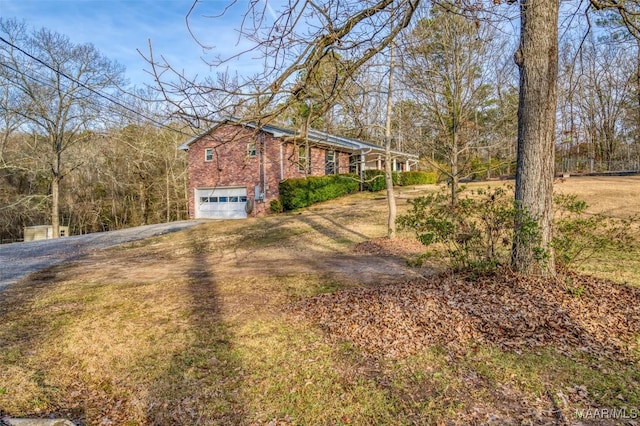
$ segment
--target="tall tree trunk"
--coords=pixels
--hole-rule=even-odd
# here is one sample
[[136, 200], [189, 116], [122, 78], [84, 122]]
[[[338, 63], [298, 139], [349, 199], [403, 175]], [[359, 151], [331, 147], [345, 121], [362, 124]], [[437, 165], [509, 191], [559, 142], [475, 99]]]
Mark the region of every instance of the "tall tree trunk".
[[394, 46], [391, 42], [390, 49], [390, 62], [388, 82], [388, 87], [386, 111], [385, 136], [385, 170], [386, 190], [388, 205], [388, 229], [387, 236], [392, 239], [396, 237], [396, 224], [397, 208], [394, 193], [391, 148], [391, 125], [392, 103], [393, 76], [394, 58]]
[[636, 98], [637, 102], [636, 106], [637, 110], [636, 114], [635, 144], [637, 153], [640, 148], [640, 39], [636, 38]]
[[[559, 0], [521, 0], [521, 33], [520, 44], [515, 56], [520, 75], [520, 95], [518, 113], [518, 143], [515, 199], [518, 212], [515, 225], [515, 233], [512, 254], [512, 267], [519, 273], [549, 276], [556, 274], [553, 251], [550, 244], [552, 237], [553, 211], [554, 149], [557, 97], [558, 53], [558, 24]], [[532, 220], [537, 224], [537, 229], [532, 230]]]
[[170, 222], [171, 201], [170, 186], [170, 167], [167, 160], [165, 160], [165, 171], [166, 183], [165, 181], [166, 187], [165, 186], [166, 192], [166, 214], [165, 219], [167, 223]]
[[59, 196], [60, 186], [60, 182], [62, 178], [62, 166], [61, 162], [62, 146], [62, 142], [55, 142], [54, 146], [55, 150], [54, 164], [53, 164], [51, 188], [52, 202], [51, 216], [52, 228], [52, 238], [59, 238], [60, 234], [59, 205], [60, 194]]
[[458, 159], [459, 152], [458, 147], [458, 139], [457, 130], [454, 128], [452, 136], [452, 147], [450, 157], [451, 179], [451, 204], [454, 208], [457, 205], [458, 197], [459, 180]]
[[56, 173], [53, 177], [51, 184], [52, 206], [51, 214], [52, 230], [52, 238], [58, 238], [60, 234], [59, 213], [59, 191], [60, 177]]

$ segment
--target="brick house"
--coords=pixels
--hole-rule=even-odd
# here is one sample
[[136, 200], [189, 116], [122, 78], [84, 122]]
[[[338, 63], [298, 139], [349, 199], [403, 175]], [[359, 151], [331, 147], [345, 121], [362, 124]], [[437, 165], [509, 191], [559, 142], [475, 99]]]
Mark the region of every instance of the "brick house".
[[[188, 153], [189, 199], [189, 218], [241, 218], [264, 215], [269, 211], [269, 201], [278, 198], [279, 182], [284, 179], [347, 173], [358, 173], [366, 169], [384, 169], [384, 151], [382, 147], [358, 140], [336, 136], [310, 129], [307, 141], [300, 138], [298, 132], [272, 125], [264, 125], [258, 128], [254, 123], [241, 123], [237, 120], [227, 119], [206, 132], [191, 139], [179, 147]], [[393, 169], [399, 171], [409, 171], [419, 161], [416, 155], [393, 151]]]

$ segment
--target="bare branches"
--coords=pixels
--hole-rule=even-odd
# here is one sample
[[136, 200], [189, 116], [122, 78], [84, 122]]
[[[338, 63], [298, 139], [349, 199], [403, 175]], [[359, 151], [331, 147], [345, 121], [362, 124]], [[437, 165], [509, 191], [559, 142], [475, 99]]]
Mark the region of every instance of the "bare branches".
[[[198, 128], [227, 115], [240, 114], [253, 121], [268, 122], [272, 121], [294, 104], [311, 98], [308, 88], [328, 57], [340, 57], [331, 78], [331, 84], [324, 87], [322, 101], [312, 111], [314, 118], [322, 116], [335, 104], [341, 92], [362, 66], [384, 50], [410, 22], [421, 0], [346, 0], [290, 0], [276, 12], [267, 1], [250, 1], [237, 31], [244, 41], [237, 51], [225, 57], [219, 57], [207, 63], [221, 70], [215, 78], [208, 77], [200, 79], [177, 69], [163, 57], [157, 58], [150, 43], [148, 54], [143, 55], [151, 67], [150, 72], [157, 82], [163, 97], [173, 105], [181, 116]], [[264, 63], [262, 69], [252, 75], [231, 72], [239, 57], [255, 56]], [[239, 5], [232, 0], [216, 17], [223, 18]], [[197, 9], [205, 7], [204, 3], [194, 1], [187, 15], [188, 22]], [[189, 27], [191, 33], [203, 49], [207, 47]]]
[[636, 0], [590, 0], [591, 6], [597, 10], [611, 11], [617, 14], [620, 18], [622, 23], [629, 31], [633, 37], [640, 39], [640, 1]]

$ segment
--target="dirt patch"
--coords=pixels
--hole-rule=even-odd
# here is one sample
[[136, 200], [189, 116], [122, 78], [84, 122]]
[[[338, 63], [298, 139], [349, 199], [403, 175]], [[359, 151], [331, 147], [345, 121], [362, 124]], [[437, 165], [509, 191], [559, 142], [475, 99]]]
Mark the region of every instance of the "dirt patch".
[[355, 253], [369, 254], [383, 256], [392, 256], [405, 258], [410, 257], [424, 253], [426, 249], [424, 245], [414, 238], [402, 237], [391, 239], [387, 237], [382, 237], [369, 240], [357, 245], [355, 249]]

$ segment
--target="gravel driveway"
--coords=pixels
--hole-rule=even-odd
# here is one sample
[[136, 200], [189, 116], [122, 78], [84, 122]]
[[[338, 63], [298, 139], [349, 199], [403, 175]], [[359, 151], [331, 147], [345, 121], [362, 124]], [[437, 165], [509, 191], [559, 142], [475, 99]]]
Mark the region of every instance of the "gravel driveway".
[[10, 285], [20, 280], [30, 274], [57, 264], [80, 258], [92, 251], [99, 250], [125, 243], [140, 240], [189, 228], [202, 222], [196, 221], [180, 221], [168, 223], [149, 225], [121, 230], [67, 237], [54, 240], [43, 240], [0, 245], [0, 292]]

